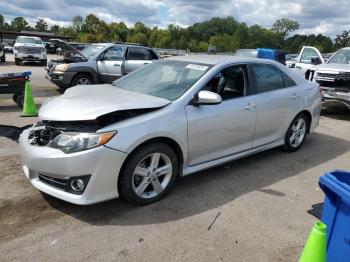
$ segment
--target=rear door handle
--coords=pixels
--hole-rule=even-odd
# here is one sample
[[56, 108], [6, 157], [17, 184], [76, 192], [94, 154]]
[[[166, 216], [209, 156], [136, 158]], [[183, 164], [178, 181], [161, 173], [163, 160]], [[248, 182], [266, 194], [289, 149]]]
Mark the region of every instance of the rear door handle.
[[120, 66], [120, 64], [116, 63], [115, 62], [114, 66]]
[[252, 103], [248, 103], [248, 105], [246, 105], [244, 109], [248, 111], [252, 111], [256, 108], [256, 104]]
[[297, 66], [294, 68], [301, 69], [303, 68], [301, 66]]

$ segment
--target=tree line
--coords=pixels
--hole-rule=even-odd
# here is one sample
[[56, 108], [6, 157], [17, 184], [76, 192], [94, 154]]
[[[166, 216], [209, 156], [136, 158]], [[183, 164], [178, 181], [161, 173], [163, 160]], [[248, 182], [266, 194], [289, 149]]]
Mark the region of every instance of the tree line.
[[130, 42], [143, 44], [158, 48], [184, 49], [193, 52], [206, 52], [209, 46], [216, 46], [217, 52], [232, 52], [239, 48], [256, 48], [261, 47], [281, 49], [291, 53], [298, 53], [303, 45], [307, 45], [314, 46], [324, 53], [332, 52], [342, 47], [350, 46], [350, 30], [346, 30], [337, 36], [333, 42], [330, 37], [319, 34], [302, 35], [296, 34], [288, 36], [299, 28], [299, 23], [286, 18], [278, 19], [269, 30], [256, 24], [249, 26], [245, 23], [236, 20], [230, 16], [223, 18], [215, 17], [207, 21], [196, 23], [186, 28], [181, 27], [170, 23], [167, 28], [149, 27], [141, 22], [137, 22], [132, 26], [128, 27], [124, 22], [115, 22], [107, 23], [93, 14], [89, 14], [84, 18], [80, 15], [73, 17], [71, 25], [61, 27], [57, 25], [49, 26], [44, 19], [38, 19], [35, 25], [31, 26], [23, 17], [16, 17], [9, 23], [5, 22], [4, 16], [0, 14], [0, 30], [21, 32], [22, 31], [52, 32], [59, 35], [70, 37], [76, 41], [92, 43], [97, 42]]

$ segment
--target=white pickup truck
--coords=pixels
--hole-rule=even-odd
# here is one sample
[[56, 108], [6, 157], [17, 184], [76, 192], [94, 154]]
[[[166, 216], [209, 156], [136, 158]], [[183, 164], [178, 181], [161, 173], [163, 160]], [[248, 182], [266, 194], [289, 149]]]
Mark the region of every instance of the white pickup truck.
[[326, 63], [325, 62], [323, 57], [317, 48], [310, 46], [304, 46], [301, 51], [297, 57], [286, 61], [286, 65], [291, 68], [299, 69], [303, 73], [304, 73], [309, 69], [316, 65], [322, 64]]
[[341, 105], [346, 106], [350, 111], [350, 47], [346, 47], [339, 50], [324, 63], [319, 65], [313, 66], [308, 69], [305, 74], [306, 79], [313, 81], [319, 84], [323, 92], [323, 105], [326, 107]]
[[21, 62], [37, 62], [41, 63], [42, 67], [47, 65], [47, 58], [46, 49], [41, 39], [42, 38], [36, 37], [22, 36], [18, 36], [14, 45], [14, 49], [15, 63], [16, 65], [20, 65]]

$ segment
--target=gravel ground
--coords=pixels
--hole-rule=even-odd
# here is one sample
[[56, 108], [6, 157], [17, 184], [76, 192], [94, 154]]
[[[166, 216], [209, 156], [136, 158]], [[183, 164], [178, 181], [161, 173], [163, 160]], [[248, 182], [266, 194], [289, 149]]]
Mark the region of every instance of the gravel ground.
[[[350, 113], [322, 115], [318, 130], [308, 137], [301, 150], [295, 153], [285, 153], [278, 149], [271, 150], [195, 174], [178, 180], [174, 188], [166, 198], [152, 205], [140, 207], [131, 206], [120, 200], [114, 200], [90, 206], [76, 206], [42, 195], [31, 186], [22, 175], [18, 144], [13, 140], [0, 136], [0, 261], [270, 261], [296, 261], [302, 249], [313, 223], [317, 219], [308, 213], [314, 205], [323, 202], [323, 194], [318, 185], [318, 179], [325, 171], [337, 168], [350, 170]], [[34, 122], [36, 118], [21, 118], [19, 108], [7, 97], [0, 99], [0, 125], [14, 125], [20, 127]], [[32, 80], [32, 85], [36, 103], [41, 104], [47, 94], [53, 95], [57, 93], [54, 86]], [[41, 72], [42, 67], [31, 67]], [[4, 70], [0, 64], [0, 74]], [[314, 212], [320, 212], [319, 207]]]

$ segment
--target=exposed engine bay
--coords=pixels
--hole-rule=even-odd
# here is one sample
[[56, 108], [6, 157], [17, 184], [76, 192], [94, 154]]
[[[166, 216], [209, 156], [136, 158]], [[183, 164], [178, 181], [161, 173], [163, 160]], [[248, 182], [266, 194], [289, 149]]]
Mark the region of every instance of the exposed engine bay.
[[105, 127], [111, 124], [135, 117], [139, 115], [147, 113], [158, 109], [156, 108], [152, 108], [150, 109], [139, 109], [119, 111], [103, 115], [99, 117], [94, 120], [74, 121], [52, 121], [44, 120], [40, 122], [35, 123], [32, 128], [29, 134], [29, 140], [31, 145], [45, 146], [51, 141], [58, 135], [65, 132], [95, 133], [100, 129]]

